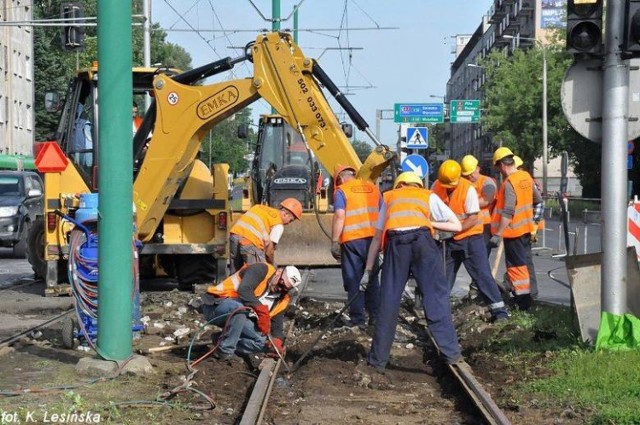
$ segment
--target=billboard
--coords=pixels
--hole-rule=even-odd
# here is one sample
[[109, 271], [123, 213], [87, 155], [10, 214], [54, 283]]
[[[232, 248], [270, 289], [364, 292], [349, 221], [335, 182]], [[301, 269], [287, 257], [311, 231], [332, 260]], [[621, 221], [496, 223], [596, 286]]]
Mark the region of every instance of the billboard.
[[541, 22], [540, 26], [542, 29], [563, 28], [566, 26], [566, 0], [541, 0]]

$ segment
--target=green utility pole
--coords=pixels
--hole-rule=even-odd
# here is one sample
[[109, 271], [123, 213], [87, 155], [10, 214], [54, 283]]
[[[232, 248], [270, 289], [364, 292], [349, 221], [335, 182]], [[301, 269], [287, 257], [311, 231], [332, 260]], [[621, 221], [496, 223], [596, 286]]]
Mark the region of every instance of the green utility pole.
[[131, 119], [132, 95], [132, 3], [115, 0], [98, 1], [98, 56], [100, 85], [99, 110], [99, 140], [104, 142], [99, 144], [99, 273], [98, 296], [98, 354], [106, 360], [125, 360], [132, 354], [132, 225], [133, 221], [132, 204], [132, 179], [133, 171]]
[[294, 41], [297, 45], [298, 41], [298, 5], [296, 5], [295, 7], [294, 5], [293, 25], [293, 35]]
[[272, 31], [276, 32], [280, 30], [281, 26], [281, 19], [280, 10], [281, 12], [280, 4], [280, 0], [272, 0]]

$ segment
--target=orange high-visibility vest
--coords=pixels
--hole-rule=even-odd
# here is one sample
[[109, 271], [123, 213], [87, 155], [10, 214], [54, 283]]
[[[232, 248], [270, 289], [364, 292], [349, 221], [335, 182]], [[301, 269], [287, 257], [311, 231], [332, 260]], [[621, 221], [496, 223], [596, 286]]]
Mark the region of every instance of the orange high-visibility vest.
[[[490, 181], [495, 185], [495, 181], [493, 178], [480, 174], [476, 182], [472, 183], [476, 190], [479, 198], [482, 198], [482, 192], [485, 185]], [[495, 205], [495, 198], [493, 202], [487, 206], [480, 209], [479, 217], [483, 224], [490, 224], [492, 212]]]
[[[464, 220], [467, 216], [465, 212], [465, 203], [469, 188], [473, 186], [467, 179], [460, 179], [458, 184], [452, 192], [448, 192], [447, 188], [441, 185], [438, 180], [434, 183], [433, 190], [456, 215], [460, 221]], [[461, 240], [470, 236], [483, 233], [483, 222], [478, 219], [478, 223], [474, 226], [464, 231], [459, 232], [453, 235], [454, 240]]]
[[[245, 264], [240, 270], [228, 277], [217, 285], [208, 287], [206, 292], [220, 298], [239, 298], [238, 290], [245, 270], [250, 266]], [[264, 279], [256, 286], [254, 293], [257, 298], [261, 298], [269, 292], [268, 282], [275, 273], [276, 269], [273, 265], [266, 263], [261, 263], [267, 265], [267, 272]], [[288, 293], [283, 293], [270, 307], [270, 317], [273, 317], [286, 309], [290, 301], [290, 297]]]
[[380, 193], [377, 187], [371, 182], [358, 179], [354, 179], [339, 186], [338, 190], [341, 190], [344, 194], [346, 203], [344, 227], [340, 236], [340, 242], [343, 243], [354, 240], [371, 237], [375, 234], [375, 227], [378, 219], [380, 198]]
[[425, 227], [431, 230], [432, 228], [430, 217], [431, 216], [429, 204], [430, 190], [408, 186], [402, 187], [385, 192], [383, 196], [386, 206], [385, 225], [384, 223], [382, 246], [384, 246], [387, 232], [391, 230], [398, 229], [416, 227]]
[[265, 241], [269, 239], [270, 232], [273, 227], [278, 224], [283, 224], [279, 210], [265, 205], [255, 205], [245, 212], [232, 227], [230, 233], [242, 236], [259, 249], [265, 249]]
[[504, 210], [504, 194], [506, 185], [510, 183], [514, 187], [516, 198], [516, 202], [514, 214], [509, 224], [502, 235], [505, 238], [515, 238], [531, 232], [535, 229], [535, 224], [533, 220], [533, 181], [531, 177], [527, 172], [519, 170], [513, 173], [502, 183], [496, 197], [496, 205], [492, 217], [492, 234], [495, 234], [499, 226], [501, 217]]

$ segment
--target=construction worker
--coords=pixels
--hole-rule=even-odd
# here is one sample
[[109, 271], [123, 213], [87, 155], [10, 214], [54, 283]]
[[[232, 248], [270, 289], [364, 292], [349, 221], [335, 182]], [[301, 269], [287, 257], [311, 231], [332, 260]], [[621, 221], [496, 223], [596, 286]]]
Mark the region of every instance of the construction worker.
[[[222, 360], [229, 360], [236, 354], [245, 354], [266, 352], [268, 356], [277, 357], [284, 356], [283, 333], [284, 312], [288, 306], [291, 298], [289, 292], [301, 283], [301, 276], [299, 271], [294, 265], [276, 269], [272, 264], [261, 262], [245, 266], [215, 286], [210, 286], [202, 297], [202, 312], [208, 322], [224, 329], [214, 342], [217, 346], [213, 356]], [[250, 317], [255, 315], [255, 321]]]
[[132, 125], [133, 135], [134, 137], [136, 133], [142, 123], [142, 119], [138, 114], [138, 107], [136, 102], [133, 102], [132, 109]]
[[[535, 227], [531, 233], [527, 258], [527, 267], [530, 275], [531, 293], [532, 298], [536, 299], [538, 295], [538, 290], [537, 279], [533, 262], [532, 244], [537, 242], [537, 233], [544, 215], [544, 211], [545, 205], [544, 200], [541, 196], [542, 201], [538, 203], [534, 203], [534, 218]], [[514, 161], [517, 169], [527, 172], [523, 167], [524, 161], [518, 156], [514, 154]], [[535, 187], [541, 195], [542, 192], [536, 181], [532, 178]]]
[[284, 232], [284, 225], [288, 225], [296, 219], [300, 219], [302, 215], [302, 205], [296, 198], [287, 198], [280, 203], [277, 209], [262, 204], [254, 205], [240, 217], [230, 230], [230, 272], [233, 273], [240, 269], [244, 264], [251, 264], [265, 261], [273, 265], [276, 246]]
[[438, 172], [438, 178], [434, 183], [432, 189], [456, 215], [461, 223], [461, 231], [454, 234], [452, 239], [448, 240], [445, 247], [446, 273], [450, 291], [453, 288], [458, 270], [463, 263], [466, 269], [478, 288], [485, 301], [494, 320], [504, 320], [508, 318], [508, 314], [498, 286], [492, 276], [483, 236], [483, 224], [479, 217], [480, 210], [477, 191], [467, 179], [461, 179], [461, 167], [455, 160], [446, 160], [441, 165]]
[[350, 303], [349, 308], [350, 326], [356, 326], [362, 329], [366, 328], [365, 321], [365, 308], [368, 315], [368, 325], [373, 326], [376, 320], [379, 294], [378, 265], [374, 264], [372, 271], [372, 279], [363, 294], [360, 290], [360, 281], [364, 271], [368, 253], [375, 230], [381, 201], [380, 190], [372, 183], [355, 177], [356, 173], [355, 168], [348, 166], [339, 166], [334, 173], [334, 185], [337, 189], [334, 194], [334, 214], [332, 226], [332, 238], [331, 253], [334, 258], [341, 261], [341, 266], [343, 285]]
[[530, 276], [527, 266], [527, 254], [529, 250], [530, 234], [535, 228], [533, 217], [533, 204], [541, 201], [541, 197], [537, 190], [530, 175], [516, 168], [513, 152], [509, 148], [501, 147], [494, 152], [493, 163], [505, 179], [501, 185], [496, 196], [496, 205], [492, 217], [492, 234], [491, 243], [495, 248], [503, 239], [504, 245], [507, 274], [518, 308], [522, 310], [528, 310], [532, 304]]
[[379, 311], [371, 348], [368, 357], [368, 364], [382, 373], [389, 359], [390, 351], [395, 335], [402, 295], [408, 279], [412, 274], [423, 296], [422, 303], [429, 328], [446, 362], [452, 364], [462, 360], [458, 339], [452, 320], [449, 297], [449, 291], [440, 254], [432, 235], [432, 230], [455, 232], [461, 231], [461, 224], [452, 211], [436, 195], [425, 189], [423, 179], [413, 172], [403, 172], [395, 179], [394, 188], [384, 193], [377, 227], [369, 252], [361, 285], [366, 287], [373, 278], [372, 274], [380, 249], [384, 249], [384, 261], [382, 265]]
[[478, 195], [480, 211], [479, 218], [483, 225], [483, 233], [488, 257], [492, 250], [489, 242], [491, 238], [491, 215], [495, 202], [495, 198], [497, 190], [497, 186], [495, 180], [491, 177], [481, 174], [477, 159], [472, 155], [467, 155], [462, 158], [461, 165], [461, 175], [472, 183]]

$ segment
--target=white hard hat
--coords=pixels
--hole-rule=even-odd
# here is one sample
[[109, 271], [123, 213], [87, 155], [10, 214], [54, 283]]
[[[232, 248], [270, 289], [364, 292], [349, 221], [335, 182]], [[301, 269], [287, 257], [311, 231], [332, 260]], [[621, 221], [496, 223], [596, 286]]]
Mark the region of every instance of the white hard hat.
[[302, 281], [300, 272], [299, 271], [295, 266], [286, 266], [284, 272], [288, 279], [291, 284], [294, 288], [298, 286], [301, 282]]

